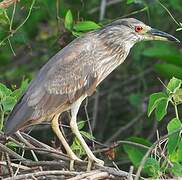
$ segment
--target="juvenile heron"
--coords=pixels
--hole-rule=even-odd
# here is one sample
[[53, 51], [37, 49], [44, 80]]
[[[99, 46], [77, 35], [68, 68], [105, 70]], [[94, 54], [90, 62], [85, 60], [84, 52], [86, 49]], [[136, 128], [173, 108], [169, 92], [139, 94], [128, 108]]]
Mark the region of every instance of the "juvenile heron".
[[7, 119], [5, 127], [5, 135], [11, 135], [21, 128], [47, 120], [51, 120], [52, 128], [62, 143], [67, 153], [71, 160], [70, 163], [70, 168], [73, 169], [73, 164], [75, 160], [80, 160], [71, 149], [59, 128], [58, 118], [62, 112], [70, 110], [71, 114], [70, 126], [72, 131], [80, 142], [84, 149], [88, 157], [88, 167], [90, 168], [92, 163], [94, 162], [100, 165], [105, 164], [101, 159], [96, 158], [84, 140], [79, 131], [76, 120], [79, 109], [82, 102], [86, 97], [92, 95], [98, 85], [116, 68], [125, 60], [132, 46], [139, 41], [148, 40], [155, 40], [174, 41], [179, 42], [179, 40], [169, 34], [152, 28], [140, 21], [132, 18], [127, 18], [118, 20], [98, 30], [84, 34], [84, 35], [76, 39], [67, 46], [61, 50], [54, 56], [43, 66], [35, 79], [30, 84], [27, 90], [20, 99]]

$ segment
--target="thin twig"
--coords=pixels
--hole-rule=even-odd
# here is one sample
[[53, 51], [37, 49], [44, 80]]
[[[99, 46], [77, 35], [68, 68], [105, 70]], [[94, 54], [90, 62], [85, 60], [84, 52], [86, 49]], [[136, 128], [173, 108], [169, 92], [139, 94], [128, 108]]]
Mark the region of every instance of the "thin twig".
[[99, 21], [102, 21], [103, 20], [105, 16], [105, 12], [106, 8], [107, 0], [101, 0], [100, 7]]
[[158, 0], [157, 2], [166, 10], [169, 15], [178, 26], [180, 26], [179, 22], [177, 21], [168, 9], [165, 5], [164, 5]]
[[27, 139], [28, 141], [33, 142], [31, 143], [39, 147], [40, 148], [44, 148], [46, 152], [47, 149], [47, 152], [50, 152], [46, 155], [52, 156], [54, 158], [65, 160], [69, 160], [68, 156], [67, 156], [59, 151], [58, 151], [55, 149], [49, 146], [48, 145], [41, 142], [32, 137], [27, 134], [22, 132], [23, 137]]
[[108, 144], [106, 148], [104, 148], [93, 151], [94, 153], [94, 154], [108, 151], [109, 150], [112, 148], [115, 148], [122, 144], [126, 144], [138, 147], [143, 149], [147, 149], [147, 150], [151, 147], [145, 146], [145, 145], [130, 141], [129, 141], [122, 140], [118, 141], [111, 145], [109, 146]]
[[16, 54], [13, 48], [11, 43], [10, 38], [8, 38], [8, 42], [11, 50], [14, 56], [16, 56]]
[[0, 143], [0, 151], [6, 152], [7, 153], [15, 158], [20, 161], [26, 161], [26, 159], [22, 157], [18, 154], [13, 151], [4, 145]]
[[[93, 138], [93, 134], [91, 125], [90, 120], [87, 109], [88, 103], [88, 99], [87, 97], [86, 102], [84, 106], [84, 108], [87, 120], [90, 134]], [[94, 141], [90, 140], [92, 141], [92, 146], [95, 151], [95, 146]]]
[[139, 10], [134, 11], [128, 14], [122, 16], [122, 18], [124, 18], [137, 14], [148, 10], [148, 7], [145, 7]]
[[[35, 147], [33, 145], [29, 143], [26, 139], [24, 139], [19, 130], [18, 132], [17, 130], [16, 134], [19, 139], [26, 145], [31, 148], [31, 147]], [[30, 150], [33, 157], [35, 161], [38, 161], [38, 159], [36, 155], [33, 150]], [[42, 170], [41, 166], [40, 169], [41, 170]]]
[[61, 29], [60, 20], [61, 22], [61, 18], [59, 14], [60, 14], [60, 4], [61, 4], [60, 0], [56, 0], [56, 14], [57, 24], [57, 28], [58, 36], [61, 30], [60, 27]]
[[7, 168], [11, 177], [13, 177], [14, 173], [12, 167], [10, 158], [8, 153], [6, 152], [4, 153], [7, 165]]
[[128, 123], [124, 126], [123, 126], [116, 131], [106, 142], [106, 144], [110, 143], [111, 142], [117, 138], [122, 132], [127, 130], [135, 123], [143, 116], [144, 112], [143, 112], [139, 114], [137, 114], [139, 115], [132, 120], [128, 122], [130, 123]]
[[[14, 176], [16, 176], [17, 175], [19, 171], [21, 166], [21, 162], [19, 162], [19, 164], [15, 172]], [[25, 151], [24, 149], [22, 152], [22, 155], [20, 156], [24, 157]]]
[[92, 114], [93, 117], [91, 125], [93, 130], [95, 129], [97, 122], [98, 109], [99, 103], [99, 94], [100, 94], [98, 90], [95, 94], [94, 100], [93, 111], [93, 116]]
[[12, 31], [12, 27], [15, 14], [16, 10], [16, 5], [17, 3], [15, 1], [12, 14], [10, 22], [10, 24], [9, 28], [10, 32]]
[[14, 35], [26, 22], [29, 18], [31, 14], [32, 10], [36, 0], [32, 0], [32, 3], [29, 9], [28, 15], [27, 16], [24, 20], [16, 29], [11, 31], [11, 33], [7, 36], [0, 42], [0, 47], [4, 42], [5, 41], [7, 40]]

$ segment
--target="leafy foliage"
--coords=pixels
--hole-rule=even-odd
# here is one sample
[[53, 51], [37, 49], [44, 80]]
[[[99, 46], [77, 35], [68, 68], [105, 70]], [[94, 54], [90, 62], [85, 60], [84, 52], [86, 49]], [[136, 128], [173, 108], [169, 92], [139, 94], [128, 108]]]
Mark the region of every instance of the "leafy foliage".
[[181, 128], [182, 128], [182, 124], [180, 120], [176, 118], [173, 119], [169, 122], [167, 127], [168, 133], [169, 134], [173, 134], [169, 136], [167, 150], [168, 148], [168, 153], [171, 154], [175, 151], [177, 150], [175, 149], [179, 146], [180, 140], [180, 132], [176, 133], [173, 133], [176, 131]]
[[71, 30], [72, 30], [73, 26], [73, 16], [71, 10], [68, 10], [65, 17], [65, 22], [64, 20], [65, 24], [64, 24], [66, 29]]
[[[180, 176], [181, 178], [182, 172], [182, 160], [181, 156], [182, 150], [182, 139], [181, 135], [182, 125], [181, 121], [179, 120], [179, 116], [177, 106], [182, 103], [181, 98], [181, 90], [182, 80], [173, 77], [165, 87], [165, 92], [158, 92], [151, 95], [149, 99], [148, 110], [148, 116], [150, 116], [155, 109], [156, 120], [161, 121], [167, 114], [168, 104], [171, 103], [175, 110], [175, 115], [176, 117], [172, 119], [168, 122], [167, 127], [168, 137], [167, 148], [162, 151], [166, 152], [165, 158], [162, 161], [159, 155], [158, 158], [155, 154], [158, 154], [158, 149], [156, 149], [156, 153], [151, 155], [151, 157], [147, 157], [143, 169], [143, 173], [154, 178], [158, 178], [162, 174], [168, 171], [172, 172], [174, 176]], [[150, 148], [151, 144], [148, 141], [147, 145], [145, 139], [141, 139], [133, 138], [128, 140], [136, 143], [137, 141], [139, 147], [132, 145], [124, 145], [124, 149], [132, 163], [136, 167], [140, 166], [142, 160], [147, 151], [147, 148]], [[142, 148], [141, 144], [147, 146]], [[168, 164], [170, 161], [170, 165]]]
[[148, 115], [149, 117], [154, 110], [155, 110], [156, 119], [159, 121], [163, 119], [163, 118], [167, 113], [168, 103], [170, 102], [174, 105], [179, 104], [181, 103], [180, 94], [181, 93], [180, 89], [182, 81], [179, 79], [173, 77], [168, 84], [166, 88], [166, 92], [165, 93], [161, 92], [155, 93], [151, 95], [149, 99], [148, 111]]
[[13, 91], [12, 90], [8, 88], [4, 85], [0, 83], [0, 113], [1, 117], [0, 124], [0, 130], [2, 130], [5, 117], [13, 108], [19, 98], [23, 93], [26, 89], [28, 85], [28, 80], [23, 80], [25, 81], [22, 81], [20, 88]]
[[128, 141], [133, 142], [144, 145], [145, 147], [146, 145], [146, 149], [143, 149], [140, 147], [135, 146], [131, 145], [124, 145], [124, 149], [126, 153], [127, 153], [129, 157], [132, 162], [136, 167], [139, 166], [140, 163], [147, 150], [147, 146], [148, 147], [152, 144], [145, 139], [137, 137], [132, 137], [128, 139]]
[[74, 22], [72, 12], [69, 10], [68, 10], [65, 17], [65, 28], [70, 31], [71, 31], [73, 35], [78, 36], [79, 36], [83, 33], [81, 32], [87, 32], [87, 31], [99, 29], [100, 27], [99, 25], [92, 21], [83, 21], [75, 23]]

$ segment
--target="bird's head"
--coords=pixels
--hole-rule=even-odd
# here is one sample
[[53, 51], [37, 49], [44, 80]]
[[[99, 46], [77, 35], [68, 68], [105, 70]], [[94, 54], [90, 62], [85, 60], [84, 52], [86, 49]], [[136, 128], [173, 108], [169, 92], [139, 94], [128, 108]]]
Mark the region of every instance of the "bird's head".
[[124, 44], [126, 48], [126, 45], [129, 49], [137, 42], [147, 40], [154, 40], [167, 41], [171, 41], [180, 42], [178, 39], [171, 35], [165, 32], [152, 28], [151, 27], [136, 19], [132, 18], [123, 18], [125, 19], [120, 19], [115, 21], [110, 24], [109, 24], [102, 29], [100, 31], [100, 35], [106, 37], [108, 44], [112, 44], [112, 43], [116, 45], [117, 44], [123, 46]]

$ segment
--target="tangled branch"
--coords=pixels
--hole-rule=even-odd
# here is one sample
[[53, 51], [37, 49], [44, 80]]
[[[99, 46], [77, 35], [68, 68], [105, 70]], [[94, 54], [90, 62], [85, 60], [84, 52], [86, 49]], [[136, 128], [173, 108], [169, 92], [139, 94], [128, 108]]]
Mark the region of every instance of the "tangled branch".
[[[7, 158], [4, 158], [4, 160], [0, 161], [1, 169], [3, 179], [8, 180], [13, 179], [18, 180], [24, 178], [28, 179], [33, 177], [35, 178], [40, 177], [53, 178], [51, 179], [59, 178], [72, 180], [91, 179], [89, 180], [104, 179], [126, 179], [130, 175], [129, 173], [112, 167], [95, 165], [90, 172], [86, 172], [87, 165], [86, 161], [79, 162], [75, 162], [75, 171], [69, 171], [69, 158], [61, 152], [37, 140], [25, 133], [21, 133], [21, 136], [17, 135], [17, 133], [15, 137], [10, 137], [8, 140], [15, 143], [18, 148], [22, 149], [22, 151], [27, 151], [34, 152], [34, 154], [42, 154], [52, 159], [48, 161], [34, 161], [23, 156], [12, 150], [5, 145], [4, 145], [7, 141], [2, 132], [0, 132], [0, 152], [3, 152], [3, 154], [6, 154]], [[4, 172], [9, 172], [8, 168], [12, 171], [11, 175]], [[132, 174], [133, 178], [136, 175]], [[5, 159], [9, 159], [8, 161]]]

